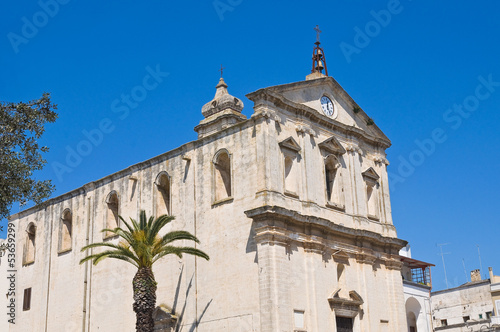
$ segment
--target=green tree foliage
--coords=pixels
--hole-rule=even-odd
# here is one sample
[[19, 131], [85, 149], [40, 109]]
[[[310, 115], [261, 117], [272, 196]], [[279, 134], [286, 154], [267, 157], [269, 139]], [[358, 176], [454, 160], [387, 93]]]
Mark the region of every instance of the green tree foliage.
[[14, 202], [24, 203], [28, 201], [32, 201], [39, 204], [53, 192], [54, 188], [50, 180], [39, 181], [34, 178], [33, 172], [42, 169], [46, 162], [42, 157], [42, 153], [49, 151], [47, 146], [39, 146], [38, 141], [45, 131], [44, 124], [54, 122], [57, 118], [57, 105], [51, 103], [50, 94], [44, 93], [41, 98], [25, 103], [0, 102], [0, 219], [8, 217], [10, 208]]
[[126, 229], [119, 228], [111, 229], [103, 229], [102, 232], [108, 232], [120, 238], [119, 244], [108, 242], [93, 243], [82, 248], [82, 251], [103, 246], [105, 250], [91, 254], [81, 260], [80, 264], [92, 259], [94, 265], [106, 258], [113, 258], [127, 262], [138, 268], [133, 280], [133, 309], [136, 314], [136, 332], [153, 332], [154, 327], [153, 314], [156, 304], [156, 291], [157, 287], [152, 268], [153, 264], [164, 256], [173, 254], [181, 258], [183, 254], [198, 256], [208, 260], [209, 256], [201, 250], [191, 247], [179, 247], [172, 244], [176, 240], [187, 240], [199, 243], [198, 238], [186, 231], [172, 231], [162, 236], [158, 235], [162, 228], [172, 221], [175, 217], [164, 215], [157, 218], [151, 217], [147, 219], [145, 211], [141, 209], [139, 222], [131, 218], [129, 224], [120, 216]]

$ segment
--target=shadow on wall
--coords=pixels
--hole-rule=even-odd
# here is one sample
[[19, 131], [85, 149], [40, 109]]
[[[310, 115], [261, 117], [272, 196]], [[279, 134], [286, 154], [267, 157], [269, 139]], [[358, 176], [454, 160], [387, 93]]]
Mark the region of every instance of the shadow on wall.
[[154, 332], [181, 332], [184, 328], [189, 326], [189, 332], [193, 332], [201, 322], [203, 317], [207, 311], [213, 299], [208, 302], [199, 316], [191, 323], [183, 324], [184, 316], [187, 304], [187, 300], [192, 287], [194, 275], [191, 278], [185, 293], [185, 300], [178, 315], [177, 312], [177, 308], [179, 304], [179, 297], [182, 278], [184, 271], [184, 267], [183, 265], [178, 279], [172, 308], [169, 308], [166, 304], [161, 304], [155, 309], [154, 314], [155, 325]]

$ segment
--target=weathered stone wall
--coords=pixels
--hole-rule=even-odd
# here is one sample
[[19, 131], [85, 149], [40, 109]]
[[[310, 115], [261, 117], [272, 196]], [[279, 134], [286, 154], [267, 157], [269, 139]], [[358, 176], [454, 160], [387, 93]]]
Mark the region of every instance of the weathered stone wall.
[[[443, 328], [447, 331], [458, 332], [471, 330], [466, 325], [463, 318], [467, 316], [470, 318], [469, 324], [474, 325], [479, 323], [486, 324], [488, 323], [486, 312], [493, 312], [493, 307], [490, 290], [490, 284], [489, 280], [485, 280], [468, 283], [456, 288], [431, 293], [432, 314], [434, 320], [433, 324], [436, 330]], [[447, 320], [447, 325], [446, 329], [441, 322], [443, 320]]]
[[[158, 304], [170, 308], [185, 330], [198, 324], [198, 331], [294, 331], [294, 311], [302, 312], [306, 331], [335, 330], [335, 315], [340, 313], [338, 303], [351, 307], [355, 331], [403, 331], [407, 326], [398, 250], [407, 243], [397, 239], [391, 216], [385, 152], [390, 143], [377, 127], [365, 125], [364, 112], [353, 114], [354, 102], [330, 78], [304, 83], [260, 90], [250, 95], [256, 106], [252, 117], [210, 135], [205, 133], [198, 140], [89, 184], [67, 194], [48, 201], [46, 206], [32, 208], [11, 217], [23, 235], [31, 222], [37, 224], [35, 262], [19, 268], [18, 289], [32, 287], [32, 305], [29, 311], [22, 311], [22, 297], [17, 300], [20, 325], [11, 326], [11, 331], [133, 331], [136, 318], [132, 311], [132, 279], [135, 267], [120, 261], [108, 260], [97, 265], [77, 263], [86, 255], [80, 251], [84, 244], [103, 241], [106, 235], [102, 231], [110, 217], [109, 194], [115, 191], [119, 202], [118, 213], [124, 217], [138, 218], [141, 208], [150, 216], [159, 210], [157, 179], [160, 174], [168, 174], [170, 198], [168, 208], [176, 218], [164, 231], [183, 229], [195, 234], [202, 242], [198, 247], [210, 255], [210, 262], [192, 257], [166, 257], [153, 267], [158, 284]], [[330, 149], [337, 149], [338, 173], [343, 185], [336, 202], [328, 202], [325, 184], [325, 158]], [[228, 154], [231, 174], [230, 196], [222, 199], [215, 195], [216, 155], [222, 151]], [[67, 208], [72, 212], [72, 250], [58, 254], [61, 217]], [[338, 113], [336, 121], [323, 116], [316, 100], [325, 92], [334, 100]], [[375, 178], [377, 193], [376, 216], [368, 216], [367, 177]], [[293, 193], [287, 192], [284, 155], [293, 154]], [[345, 279], [339, 291], [338, 264], [345, 266]], [[20, 263], [25, 239], [21, 237], [17, 253]], [[209, 125], [212, 129], [218, 126], [216, 116]]]

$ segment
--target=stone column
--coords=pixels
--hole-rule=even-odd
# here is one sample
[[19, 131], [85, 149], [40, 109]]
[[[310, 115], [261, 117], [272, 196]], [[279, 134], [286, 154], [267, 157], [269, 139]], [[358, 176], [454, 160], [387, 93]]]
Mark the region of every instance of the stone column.
[[256, 237], [259, 269], [259, 283], [261, 332], [292, 331], [292, 322], [291, 303], [288, 284], [290, 279], [287, 255], [287, 243], [278, 241], [272, 236]]

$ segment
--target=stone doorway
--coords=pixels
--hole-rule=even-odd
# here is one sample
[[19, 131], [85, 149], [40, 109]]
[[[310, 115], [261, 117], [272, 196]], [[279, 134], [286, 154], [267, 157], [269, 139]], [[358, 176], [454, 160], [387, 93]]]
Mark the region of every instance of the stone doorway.
[[337, 316], [336, 318], [336, 322], [337, 332], [353, 332], [353, 319], [348, 317], [341, 317]]

